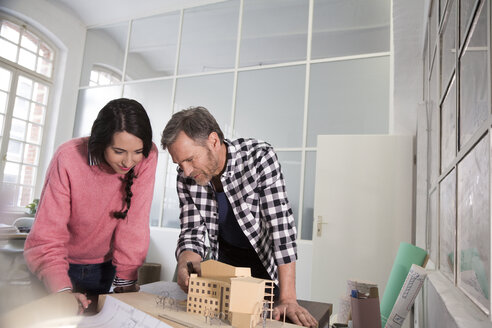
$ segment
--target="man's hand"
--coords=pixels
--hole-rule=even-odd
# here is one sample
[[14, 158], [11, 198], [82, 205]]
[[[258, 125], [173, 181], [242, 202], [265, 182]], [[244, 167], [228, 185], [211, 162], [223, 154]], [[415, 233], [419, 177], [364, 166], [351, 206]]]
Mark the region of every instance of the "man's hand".
[[290, 301], [282, 301], [278, 303], [275, 307], [273, 311], [273, 319], [283, 321], [284, 311], [286, 316], [296, 325], [301, 325], [307, 327], [317, 327], [318, 323], [314, 317], [304, 308], [299, 305], [296, 300]]
[[134, 284], [127, 286], [115, 287], [113, 290], [114, 293], [120, 293], [133, 292], [137, 292], [141, 289], [140, 288], [138, 284]]
[[201, 258], [198, 254], [191, 251], [184, 251], [179, 255], [177, 269], [177, 282], [181, 289], [186, 293], [188, 292], [189, 280], [189, 276], [190, 276], [187, 263], [191, 262], [193, 266], [193, 271], [199, 275], [201, 274], [201, 270], [200, 266]]

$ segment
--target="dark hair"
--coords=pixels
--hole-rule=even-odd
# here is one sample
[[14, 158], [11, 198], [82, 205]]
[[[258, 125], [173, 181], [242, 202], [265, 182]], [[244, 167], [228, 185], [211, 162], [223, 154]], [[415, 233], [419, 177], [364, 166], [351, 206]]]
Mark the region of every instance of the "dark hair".
[[[152, 146], [152, 130], [149, 118], [143, 106], [138, 102], [131, 99], [121, 98], [112, 100], [102, 108], [93, 124], [88, 144], [89, 164], [93, 165], [95, 164], [99, 165], [105, 162], [104, 152], [107, 147], [111, 145], [114, 133], [126, 131], [142, 140], [143, 146], [142, 154], [147, 158]], [[113, 212], [114, 217], [120, 219], [125, 218], [131, 204], [131, 199], [132, 195], [131, 188], [135, 176], [133, 168], [125, 175], [125, 187], [126, 195], [125, 200], [127, 209], [125, 211]]]
[[167, 124], [162, 134], [161, 140], [161, 144], [164, 150], [175, 141], [179, 133], [182, 131], [189, 137], [195, 141], [204, 141], [212, 132], [216, 132], [222, 145], [224, 139], [224, 135], [215, 119], [206, 108], [200, 106], [198, 107], [192, 107], [175, 113]]

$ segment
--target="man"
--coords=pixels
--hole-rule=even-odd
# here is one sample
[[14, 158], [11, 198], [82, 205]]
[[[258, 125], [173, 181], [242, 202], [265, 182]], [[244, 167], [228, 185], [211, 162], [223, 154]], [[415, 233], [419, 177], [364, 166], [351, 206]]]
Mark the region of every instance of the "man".
[[252, 277], [275, 280], [277, 305], [274, 310], [274, 317], [278, 320], [284, 312], [296, 324], [307, 326], [316, 326], [317, 322], [306, 309], [297, 304], [295, 288], [296, 232], [292, 211], [287, 198], [283, 176], [275, 152], [269, 144], [253, 139], [226, 140], [214, 117], [204, 107], [195, 107], [175, 113], [164, 129], [161, 141], [163, 148], [168, 150], [174, 162], [178, 164], [177, 190], [180, 201], [181, 215], [181, 232], [177, 243], [176, 256], [178, 261], [177, 274], [178, 285], [186, 292], [188, 287], [189, 275], [187, 263], [192, 262], [195, 270], [199, 273], [199, 264], [205, 256], [205, 236], [207, 232], [210, 245], [209, 253], [210, 257], [231, 265], [251, 268]]

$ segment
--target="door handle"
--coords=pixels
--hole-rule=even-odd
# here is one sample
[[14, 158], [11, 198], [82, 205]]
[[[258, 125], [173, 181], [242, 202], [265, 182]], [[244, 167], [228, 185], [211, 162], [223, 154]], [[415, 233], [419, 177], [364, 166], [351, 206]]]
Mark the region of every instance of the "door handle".
[[317, 237], [321, 237], [322, 233], [322, 225], [326, 225], [329, 223], [327, 222], [323, 222], [322, 217], [323, 216], [317, 216], [317, 221], [316, 219], [317, 225]]

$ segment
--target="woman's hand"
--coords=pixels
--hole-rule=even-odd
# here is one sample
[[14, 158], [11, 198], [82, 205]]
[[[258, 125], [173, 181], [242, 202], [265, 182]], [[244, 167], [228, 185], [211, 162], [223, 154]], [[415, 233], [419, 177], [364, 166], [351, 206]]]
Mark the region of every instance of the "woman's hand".
[[92, 301], [88, 299], [87, 298], [85, 294], [79, 293], [72, 293], [75, 298], [77, 299], [79, 306], [79, 310], [78, 314], [81, 314], [88, 308]]
[[133, 292], [137, 292], [141, 289], [140, 288], [138, 284], [131, 284], [133, 285], [119, 287], [115, 287], [113, 290], [114, 293], [118, 293]]
[[78, 305], [79, 305], [78, 314], [81, 314], [88, 308], [92, 301], [88, 299], [87, 298], [85, 294], [79, 293], [72, 293], [72, 291], [70, 290], [66, 290], [59, 293], [68, 293], [73, 295], [77, 301]]

